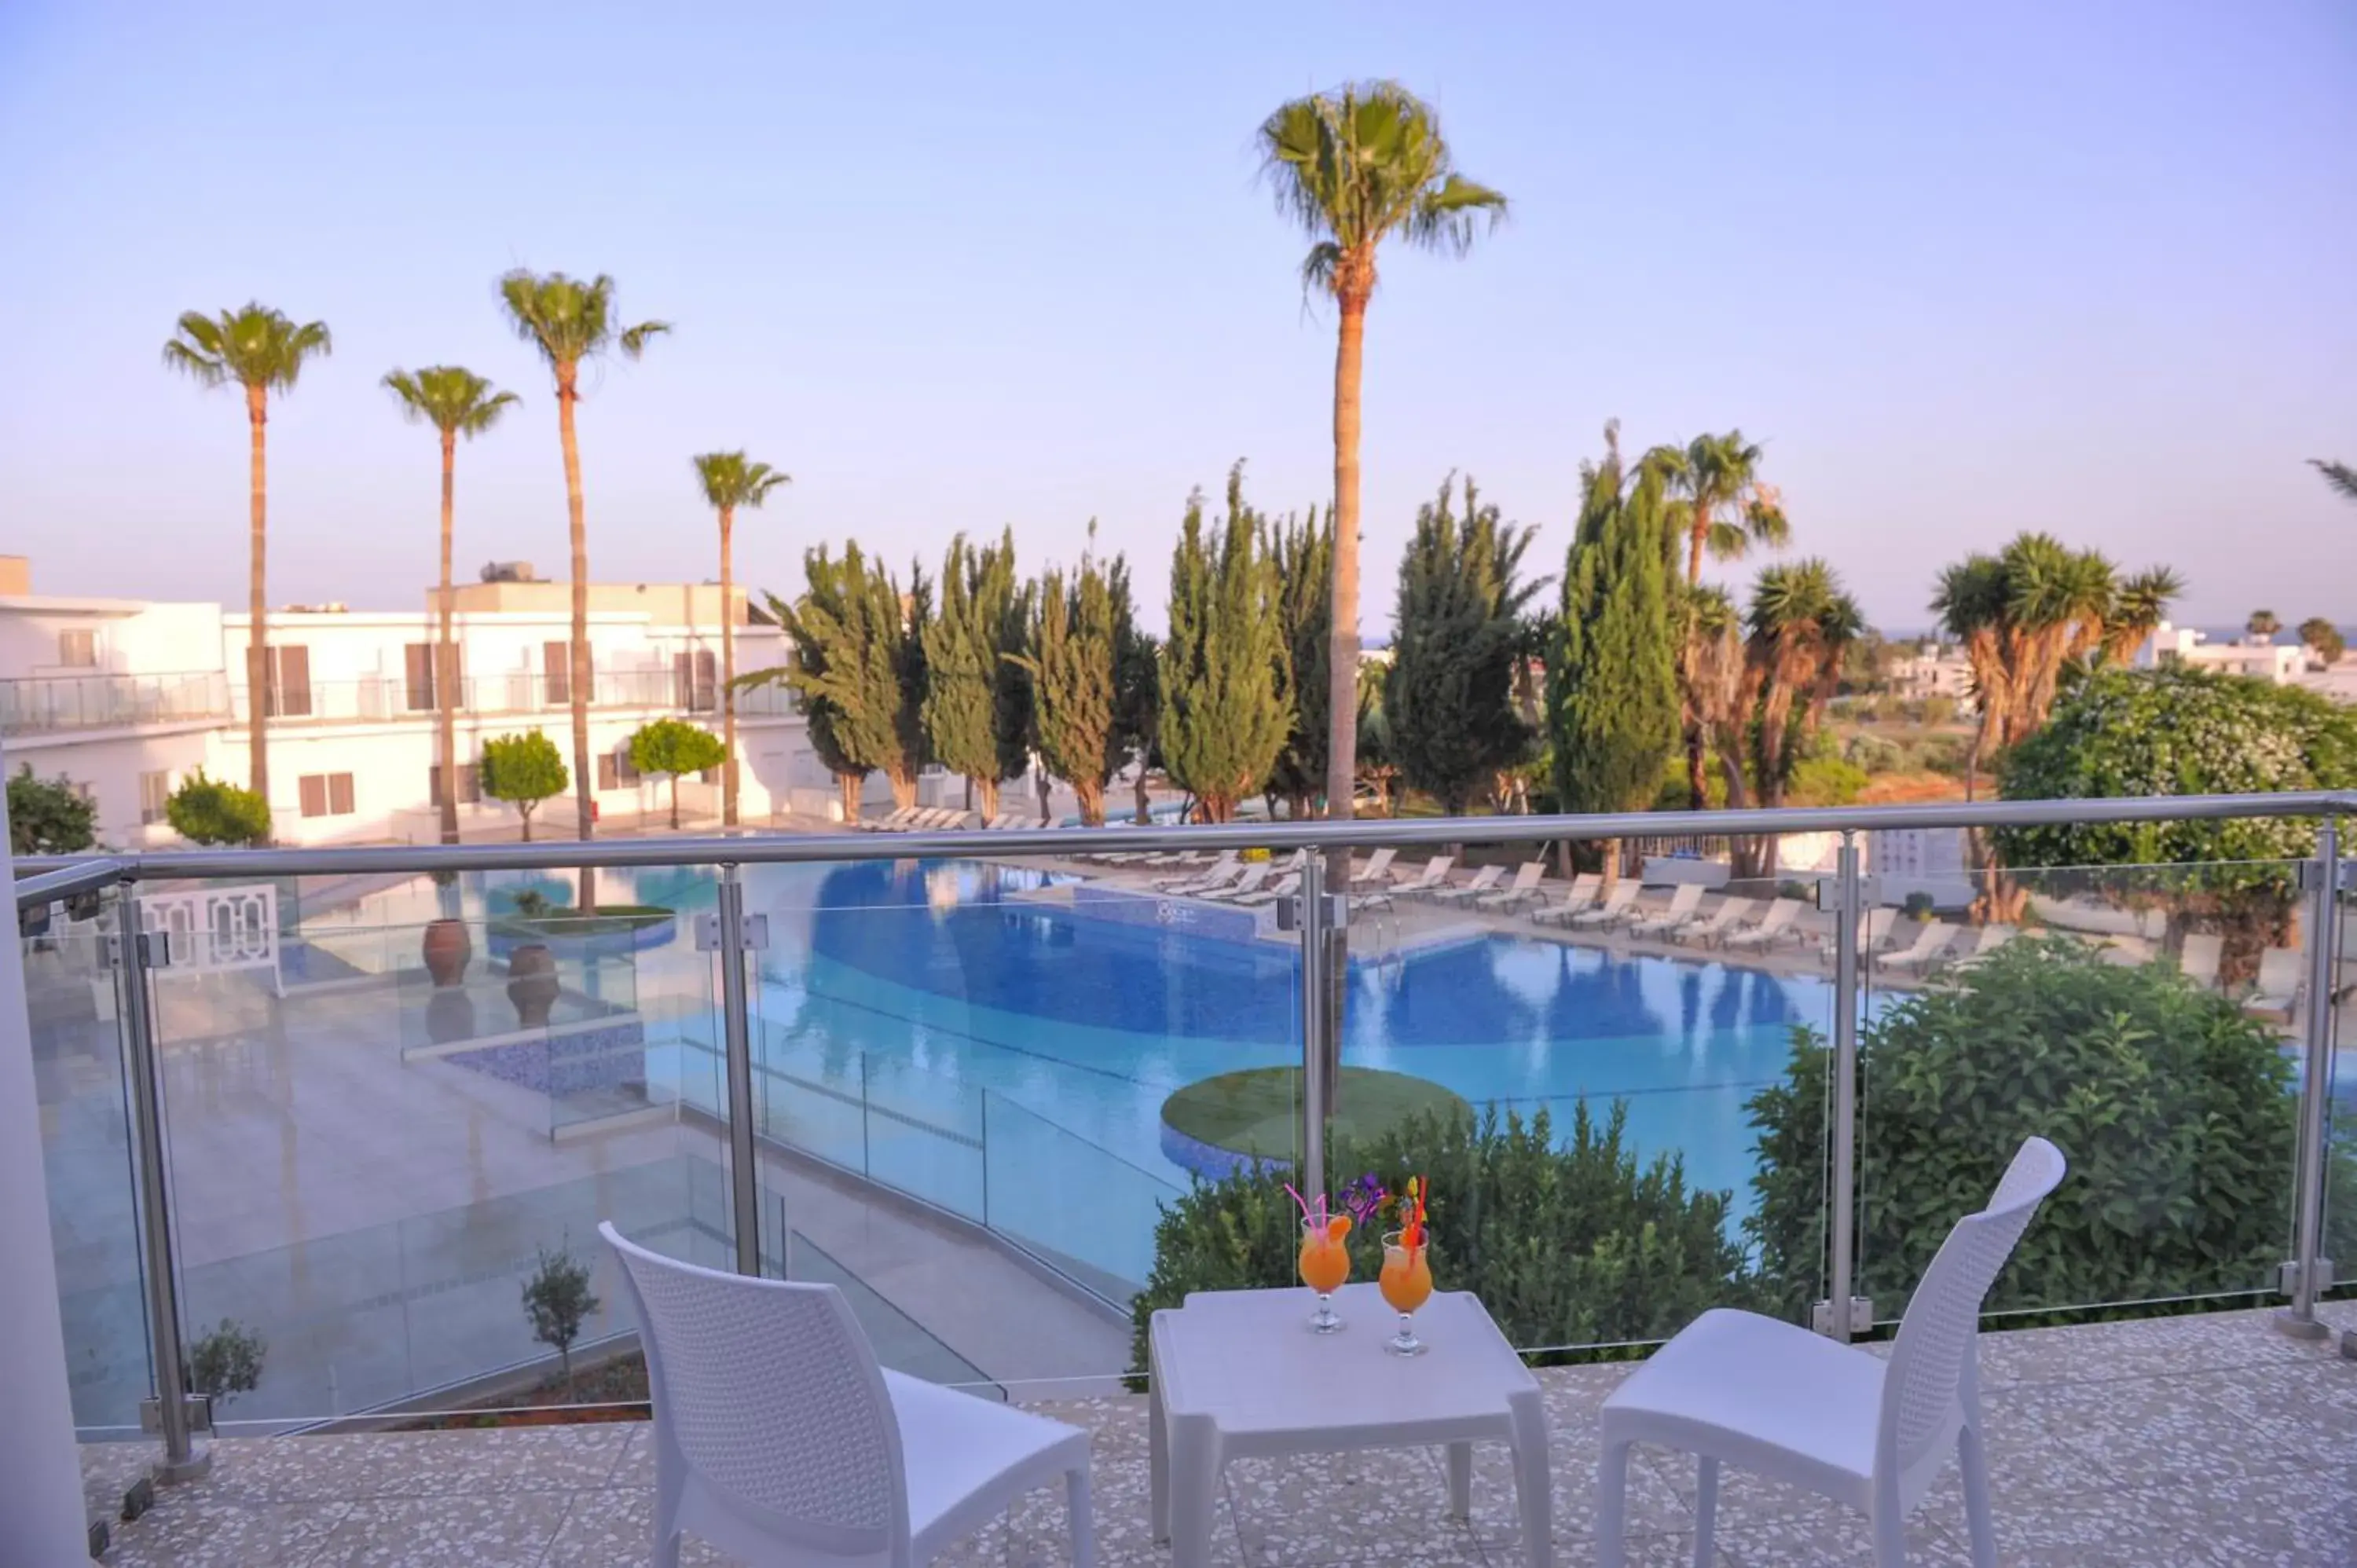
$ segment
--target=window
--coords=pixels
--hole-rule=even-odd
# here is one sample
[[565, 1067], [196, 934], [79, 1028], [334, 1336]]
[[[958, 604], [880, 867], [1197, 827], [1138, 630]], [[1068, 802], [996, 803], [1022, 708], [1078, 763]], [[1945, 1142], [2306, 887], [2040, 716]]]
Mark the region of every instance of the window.
[[170, 774], [168, 770], [144, 771], [140, 776], [140, 820], [143, 825], [160, 823], [167, 821], [167, 804], [171, 789]]
[[266, 713], [273, 717], [307, 717], [313, 712], [307, 645], [282, 645], [265, 649]]
[[701, 770], [697, 777], [700, 782], [708, 786], [718, 786], [721, 782], [721, 768], [716, 767]]
[[[482, 798], [479, 764], [461, 764], [458, 769], [458, 801], [463, 804], [479, 803]], [[442, 768], [437, 764], [429, 766], [429, 801], [437, 808], [443, 803]]]
[[[569, 704], [571, 697], [570, 640], [556, 640], [543, 643], [544, 700], [549, 704]], [[588, 699], [594, 703], [596, 690], [593, 662], [587, 687]]]
[[404, 646], [405, 706], [409, 712], [434, 711], [437, 705], [435, 673], [435, 645], [428, 643], [411, 643]]
[[64, 666], [77, 668], [93, 668], [97, 664], [95, 632], [90, 629], [65, 630], [59, 634], [59, 661]]
[[674, 701], [680, 705], [693, 712], [710, 712], [717, 709], [717, 675], [716, 656], [710, 650], [677, 652], [673, 657]]
[[610, 791], [620, 787], [617, 757], [608, 753], [597, 757], [597, 775], [596, 788], [601, 791]]
[[621, 785], [628, 787], [636, 787], [641, 782], [641, 776], [633, 760], [629, 747], [627, 743], [618, 749], [616, 756], [619, 779]]
[[306, 818], [350, 815], [354, 812], [353, 775], [349, 772], [302, 776], [299, 780], [300, 814]]

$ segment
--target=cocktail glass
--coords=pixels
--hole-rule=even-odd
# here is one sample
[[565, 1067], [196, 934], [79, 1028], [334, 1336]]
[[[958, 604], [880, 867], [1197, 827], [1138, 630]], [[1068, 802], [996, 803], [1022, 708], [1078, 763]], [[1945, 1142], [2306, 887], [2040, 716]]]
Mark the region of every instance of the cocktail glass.
[[1307, 1325], [1313, 1333], [1329, 1334], [1340, 1330], [1346, 1325], [1331, 1309], [1330, 1297], [1349, 1278], [1350, 1258], [1344, 1240], [1350, 1227], [1347, 1218], [1308, 1219], [1303, 1223], [1301, 1246], [1297, 1260], [1299, 1278], [1317, 1294], [1317, 1308]]
[[1395, 1356], [1411, 1357], [1424, 1353], [1427, 1347], [1413, 1332], [1412, 1315], [1425, 1304], [1434, 1289], [1428, 1257], [1428, 1232], [1413, 1247], [1402, 1242], [1403, 1232], [1394, 1231], [1383, 1236], [1384, 1257], [1377, 1285], [1385, 1301], [1399, 1314], [1399, 1332], [1385, 1343], [1385, 1349]]

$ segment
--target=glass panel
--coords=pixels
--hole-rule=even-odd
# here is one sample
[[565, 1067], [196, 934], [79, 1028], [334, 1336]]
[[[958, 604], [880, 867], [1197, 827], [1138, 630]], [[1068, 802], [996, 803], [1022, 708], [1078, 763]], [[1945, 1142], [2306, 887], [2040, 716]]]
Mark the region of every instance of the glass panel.
[[1882, 878], [1881, 896], [1896, 912], [1876, 966], [1877, 1004], [1862, 1037], [1860, 1279], [1880, 1321], [1894, 1322], [1954, 1219], [1983, 1204], [2025, 1136], [2049, 1137], [2071, 1161], [2067, 1186], [2046, 1206], [1987, 1300], [1992, 1313], [2024, 1313], [2190, 1299], [2248, 1306], [2271, 1296], [2294, 1232], [2293, 1182], [2308, 932], [2296, 862], [1970, 870], [1960, 886], [1917, 887], [1902, 878]]
[[115, 894], [49, 906], [46, 929], [20, 940], [40, 1118], [45, 1171], [74, 1419], [84, 1440], [137, 1436], [139, 1402], [154, 1391], [147, 1341], [132, 1133], [124, 1090], [124, 1053], [113, 972], [107, 960], [107, 939], [114, 919]]
[[[485, 1400], [570, 1402], [644, 1396], [633, 1375], [593, 1369], [630, 1346], [624, 1292], [595, 1230], [606, 1219], [655, 1249], [716, 1264], [728, 1261], [725, 1120], [683, 1114], [683, 1065], [647, 1007], [705, 1006], [680, 981], [700, 973], [679, 908], [651, 895], [653, 874], [599, 873], [599, 918], [569, 917], [571, 877], [515, 874], [216, 882], [145, 888], [142, 918], [169, 938], [174, 961], [155, 981], [184, 1316], [199, 1366], [206, 1336], [256, 1334], [264, 1348], [257, 1386], [229, 1390], [221, 1412], [230, 1430], [264, 1430], [367, 1410], [463, 1408]], [[567, 1261], [587, 1270], [587, 1294], [569, 1345], [579, 1380], [559, 1378], [522, 1304], [527, 1282], [561, 1279]], [[672, 876], [709, 899], [708, 873]]]

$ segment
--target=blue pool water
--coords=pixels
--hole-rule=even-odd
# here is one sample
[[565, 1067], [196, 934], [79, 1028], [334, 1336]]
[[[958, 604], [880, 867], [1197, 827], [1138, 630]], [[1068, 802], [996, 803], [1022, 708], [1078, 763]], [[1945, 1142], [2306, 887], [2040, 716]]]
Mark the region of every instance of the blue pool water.
[[[751, 897], [779, 922], [807, 921], [796, 940], [775, 940], [764, 970], [762, 1034], [770, 1064], [805, 1081], [838, 1083], [863, 1074], [868, 1103], [974, 1134], [983, 1115], [1031, 1113], [1163, 1182], [1183, 1187], [1188, 1173], [1163, 1154], [1158, 1108], [1171, 1090], [1216, 1071], [1300, 1061], [1298, 954], [1281, 943], [1233, 941], [1103, 919], [1022, 898], [1042, 881], [1037, 874], [982, 865], [900, 862], [849, 865], [754, 878]], [[1430, 1078], [1475, 1103], [1531, 1112], [1544, 1105], [1566, 1125], [1577, 1100], [1627, 1102], [1630, 1132], [1641, 1152], [1682, 1155], [1691, 1184], [1730, 1190], [1746, 1208], [1754, 1141], [1742, 1102], [1781, 1073], [1794, 1022], [1830, 1027], [1831, 986], [1707, 962], [1612, 957], [1600, 950], [1494, 934], [1389, 959], [1354, 960], [1345, 1024], [1345, 1061]], [[1017, 1135], [1004, 1125], [990, 1129], [994, 1144]]]

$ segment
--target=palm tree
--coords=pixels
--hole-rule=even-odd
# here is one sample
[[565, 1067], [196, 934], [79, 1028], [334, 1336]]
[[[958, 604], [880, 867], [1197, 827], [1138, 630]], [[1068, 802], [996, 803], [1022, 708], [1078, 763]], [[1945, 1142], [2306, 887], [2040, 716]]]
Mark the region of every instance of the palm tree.
[[2117, 584], [2106, 620], [2103, 641], [2103, 655], [2109, 663], [2126, 665], [2166, 618], [2169, 604], [2184, 593], [2184, 580], [2171, 569], [2162, 565], [2140, 572]]
[[2246, 620], [2246, 633], [2255, 643], [2269, 644], [2282, 628], [2282, 622], [2271, 609], [2261, 608], [2254, 611]]
[[[516, 268], [500, 279], [500, 298], [513, 331], [540, 352], [554, 375], [567, 499], [572, 584], [568, 688], [576, 782], [577, 834], [584, 842], [592, 836], [595, 774], [590, 759], [587, 713], [591, 671], [587, 636], [588, 565], [576, 417], [580, 366], [618, 349], [628, 359], [637, 360], [650, 338], [671, 330], [669, 322], [650, 321], [617, 330], [611, 317], [615, 281], [603, 274], [585, 283], [561, 273], [540, 274]], [[594, 876], [584, 868], [579, 903], [586, 913], [593, 907]]]
[[2311, 465], [2318, 468], [2330, 486], [2345, 499], [2357, 502], [2357, 469], [2341, 463], [2320, 459], [2309, 459]]
[[[1673, 534], [1688, 542], [1684, 584], [1689, 595], [1698, 588], [1705, 553], [1720, 561], [1740, 560], [1754, 541], [1778, 549], [1789, 541], [1789, 526], [1776, 492], [1757, 478], [1763, 453], [1737, 431], [1697, 436], [1684, 447], [1664, 445], [1648, 453], [1642, 461], [1663, 476]], [[1680, 671], [1684, 709], [1683, 725], [1692, 809], [1703, 810], [1707, 800], [1705, 776], [1705, 725], [1698, 712], [1693, 669], [1682, 661]]]
[[441, 777], [440, 821], [442, 843], [457, 843], [458, 769], [454, 729], [458, 663], [455, 640], [452, 571], [455, 456], [457, 440], [462, 435], [470, 439], [490, 430], [518, 399], [513, 392], [495, 392], [489, 381], [457, 366], [431, 366], [414, 373], [395, 368], [382, 382], [395, 396], [407, 421], [431, 424], [438, 432], [441, 454], [441, 499], [437, 644], [435, 679]]
[[[1863, 614], [1825, 562], [1814, 558], [1764, 568], [1756, 582], [1745, 624], [1742, 666], [1734, 712], [1741, 721], [1728, 738], [1738, 747], [1748, 739], [1760, 805], [1781, 807], [1809, 735], [1816, 729], [1838, 684], [1844, 655], [1866, 629]], [[1774, 875], [1776, 840], [1767, 835], [1747, 846], [1745, 875]]]
[[1331, 295], [1340, 312], [1333, 403], [1334, 507], [1327, 793], [1329, 816], [1349, 818], [1353, 801], [1358, 703], [1361, 389], [1365, 312], [1377, 282], [1377, 249], [1392, 237], [1416, 248], [1464, 254], [1480, 231], [1502, 220], [1508, 205], [1504, 195], [1458, 174], [1434, 109], [1394, 82], [1368, 81], [1288, 102], [1262, 124], [1256, 140], [1279, 211], [1297, 223], [1314, 242], [1300, 269], [1305, 290]]
[[210, 317], [193, 311], [182, 314], [162, 352], [166, 367], [183, 371], [209, 389], [234, 383], [244, 390], [251, 434], [250, 493], [250, 632], [247, 662], [251, 789], [265, 801], [269, 800], [266, 736], [268, 677], [266, 631], [266, 476], [265, 431], [269, 393], [291, 393], [306, 363], [332, 352], [331, 336], [324, 322], [296, 324], [281, 312], [251, 301], [245, 306]]
[[722, 605], [722, 693], [724, 725], [724, 826], [737, 826], [738, 820], [738, 778], [733, 628], [734, 620], [732, 536], [734, 515], [738, 507], [759, 509], [771, 490], [791, 481], [791, 477], [764, 463], [748, 462], [743, 450], [699, 455], [692, 460], [705, 499], [718, 513], [720, 539], [720, 583]]

